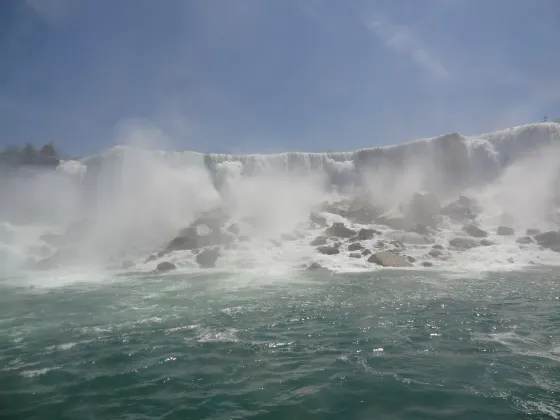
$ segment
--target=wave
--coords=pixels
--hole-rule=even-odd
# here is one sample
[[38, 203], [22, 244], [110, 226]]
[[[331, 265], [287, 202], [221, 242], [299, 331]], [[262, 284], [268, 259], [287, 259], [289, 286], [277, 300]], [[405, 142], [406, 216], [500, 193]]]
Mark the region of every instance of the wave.
[[[78, 160], [62, 161], [54, 171], [35, 171], [19, 170], [5, 173], [0, 184], [0, 216], [4, 222], [0, 231], [0, 255], [8, 270], [19, 270], [64, 251], [65, 259], [81, 265], [105, 266], [131, 260], [127, 266], [155, 268], [143, 262], [148, 254], [161, 253], [181, 230], [194, 224], [206, 213], [218, 210], [222, 213], [220, 232], [237, 226], [230, 243], [210, 243], [194, 249], [179, 249], [166, 255], [175, 265], [190, 269], [201, 268], [196, 259], [200, 249], [215, 246], [221, 247], [220, 263], [226, 268], [276, 267], [279, 260], [299, 267], [298, 262], [316, 260], [333, 269], [372, 269], [364, 259], [348, 258], [347, 253], [321, 254], [309, 243], [323, 234], [325, 227], [309, 222], [310, 214], [319, 214], [328, 225], [339, 221], [355, 231], [363, 228], [376, 229], [375, 242], [407, 242], [406, 251], [412, 259], [422, 258], [430, 246], [462, 234], [465, 223], [473, 223], [491, 232], [502, 224], [519, 231], [529, 228], [545, 230], [557, 229], [560, 128], [557, 123], [540, 123], [474, 136], [465, 136], [454, 133], [392, 146], [364, 149], [350, 152], [308, 153], [293, 152], [269, 155], [234, 155], [160, 151], [122, 145]], [[524, 264], [555, 261], [553, 251], [531, 238], [524, 244], [491, 233], [494, 255], [508, 255], [493, 261], [477, 247], [438, 260], [437, 267], [471, 267], [482, 259], [487, 267], [507, 265], [512, 258]], [[461, 194], [474, 200], [481, 209], [470, 220], [456, 220], [456, 215], [438, 214], [438, 222], [418, 236], [431, 238], [427, 242], [409, 237], [410, 231], [424, 224], [411, 203], [419, 193], [435, 195], [441, 209], [455, 202]], [[80, 220], [91, 221], [77, 237], [68, 239], [68, 227]], [[374, 216], [364, 221], [354, 216], [367, 207]], [[368, 239], [367, 247], [375, 252], [373, 239]]]

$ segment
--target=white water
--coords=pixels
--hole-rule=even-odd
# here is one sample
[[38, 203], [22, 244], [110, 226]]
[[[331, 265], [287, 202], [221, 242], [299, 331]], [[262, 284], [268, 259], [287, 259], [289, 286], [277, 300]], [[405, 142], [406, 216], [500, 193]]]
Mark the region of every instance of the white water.
[[[346, 195], [358, 195], [386, 211], [395, 212], [418, 191], [434, 192], [445, 202], [463, 194], [478, 198], [484, 210], [480, 218], [481, 227], [488, 230], [495, 245], [452, 254], [437, 265], [439, 269], [456, 271], [509, 270], [536, 264], [556, 264], [560, 257], [535, 245], [519, 245], [514, 242], [527, 228], [558, 229], [558, 177], [560, 173], [560, 124], [546, 123], [523, 126], [473, 137], [451, 134], [429, 139], [422, 139], [399, 145], [344, 153], [293, 153], [240, 156], [158, 151], [129, 146], [118, 146], [99, 154], [61, 163], [56, 171], [23, 175], [24, 170], [2, 179], [0, 211], [3, 222], [0, 226], [0, 257], [5, 275], [20, 271], [28, 258], [41, 259], [55, 251], [38, 238], [44, 232], [62, 232], [72, 222], [86, 217], [95, 220], [95, 229], [79, 243], [82, 254], [76, 270], [94, 270], [129, 259], [136, 263], [135, 270], [151, 271], [158, 262], [144, 263], [146, 256], [161, 249], [183, 228], [195, 220], [200, 213], [219, 206], [228, 209], [231, 222], [238, 222], [250, 239], [219, 258], [216, 270], [254, 270], [272, 273], [297, 268], [303, 263], [317, 261], [336, 271], [368, 270], [377, 269], [364, 259], [352, 259], [343, 254], [332, 256], [319, 255], [308, 243], [321, 232], [307, 229], [308, 216], [326, 200], [334, 201]], [[183, 270], [200, 271], [190, 251], [180, 251], [165, 257]], [[436, 242], [444, 244], [460, 230], [460, 225], [446, 223], [436, 237]], [[422, 259], [431, 244], [407, 245], [407, 254]], [[495, 236], [496, 227], [502, 223], [514, 227], [518, 233], [513, 237]], [[302, 234], [301, 238], [276, 245], [270, 241], [295, 230]], [[402, 234], [381, 226], [375, 226], [384, 234], [374, 239], [402, 239]], [[328, 221], [347, 221], [336, 215], [324, 213]], [[151, 136], [144, 132], [132, 135]]]

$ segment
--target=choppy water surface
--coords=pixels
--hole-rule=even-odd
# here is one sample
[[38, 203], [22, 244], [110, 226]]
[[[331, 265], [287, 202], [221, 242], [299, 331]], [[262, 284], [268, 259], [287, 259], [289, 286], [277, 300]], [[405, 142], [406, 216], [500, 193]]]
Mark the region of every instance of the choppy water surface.
[[282, 279], [253, 274], [188, 276], [183, 274], [154, 277], [125, 276], [51, 286], [21, 279], [2, 282], [0, 293], [0, 419], [221, 419], [240, 418], [279, 419], [340, 418], [472, 419], [523, 418], [560, 419], [560, 272], [549, 270], [519, 273], [498, 274], [477, 278], [444, 278], [432, 273], [385, 271], [368, 274], [302, 275]]

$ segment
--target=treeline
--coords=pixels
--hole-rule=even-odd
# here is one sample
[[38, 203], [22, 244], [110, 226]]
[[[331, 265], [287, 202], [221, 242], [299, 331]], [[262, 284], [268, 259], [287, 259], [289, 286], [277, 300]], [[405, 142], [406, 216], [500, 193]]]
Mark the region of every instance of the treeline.
[[19, 148], [15, 146], [9, 146], [0, 152], [0, 164], [11, 165], [31, 165], [52, 166], [56, 167], [60, 163], [60, 158], [53, 144], [45, 144], [39, 151], [32, 144], [28, 144], [22, 148]]

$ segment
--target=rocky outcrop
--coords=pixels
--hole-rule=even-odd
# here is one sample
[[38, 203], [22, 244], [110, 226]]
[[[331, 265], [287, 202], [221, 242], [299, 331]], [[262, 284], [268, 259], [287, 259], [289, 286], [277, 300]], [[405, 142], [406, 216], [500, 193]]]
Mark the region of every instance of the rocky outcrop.
[[407, 258], [394, 252], [390, 251], [382, 251], [371, 255], [367, 261], [385, 267], [411, 267], [412, 265], [407, 259]]
[[449, 241], [449, 246], [458, 250], [466, 250], [480, 246], [479, 242], [472, 238], [464, 237], [458, 237], [450, 240]]
[[534, 243], [534, 239], [529, 236], [525, 236], [517, 238], [516, 243], [523, 245], [528, 245]]
[[480, 245], [483, 246], [492, 246], [496, 244], [494, 241], [487, 239], [483, 239], [480, 241]]
[[463, 227], [463, 231], [472, 237], [480, 238], [484, 238], [488, 236], [488, 233], [485, 231], [472, 224], [468, 224]]
[[364, 249], [364, 246], [358, 242], [357, 242], [350, 244], [348, 247], [348, 251], [359, 251]]
[[170, 271], [177, 269], [177, 266], [174, 264], [170, 262], [165, 261], [158, 264], [156, 269], [159, 271], [163, 272]]
[[334, 246], [319, 246], [318, 248], [317, 246], [317, 251], [325, 255], [335, 255], [340, 253], [340, 251], [338, 247]]
[[210, 248], [202, 251], [196, 257], [196, 261], [200, 267], [205, 268], [211, 268], [215, 267], [216, 262], [219, 257], [221, 253], [219, 248]]
[[358, 259], [362, 257], [363, 256], [359, 253], [355, 252], [356, 253], [350, 253], [349, 256], [351, 258]]
[[556, 250], [560, 250], [560, 232], [556, 231], [550, 231], [546, 232], [540, 233], [534, 236], [534, 240], [542, 247], [551, 249]]
[[378, 235], [382, 232], [376, 231], [378, 230], [370, 229], [363, 228], [359, 231], [357, 236], [358, 240], [368, 240], [373, 239], [374, 235]]
[[441, 210], [441, 205], [437, 196], [430, 193], [415, 193], [409, 203], [408, 208], [407, 215], [409, 219], [415, 222], [415, 224], [420, 224], [428, 226], [434, 226], [437, 222], [437, 216]]
[[327, 225], [327, 221], [325, 217], [314, 212], [313, 211], [310, 215], [309, 220], [313, 223], [321, 227], [326, 227]]
[[506, 226], [499, 226], [497, 230], [497, 235], [502, 236], [511, 236], [515, 235], [515, 231], [513, 228]]
[[316, 262], [313, 262], [308, 266], [306, 268], [307, 271], [317, 272], [322, 273], [320, 272], [326, 273], [330, 273], [330, 270], [320, 264]]
[[528, 228], [530, 229], [526, 229], [526, 235], [531, 236], [537, 235], [541, 233], [542, 232], [538, 229], [532, 228]]
[[319, 246], [326, 245], [327, 243], [327, 237], [323, 236], [319, 236], [317, 237], [311, 241], [310, 245], [313, 246]]
[[368, 249], [364, 249], [361, 253], [362, 256], [367, 256], [371, 254], [372, 252], [372, 251]]
[[357, 232], [345, 226], [344, 223], [339, 222], [335, 222], [332, 226], [326, 229], [326, 235], [341, 238], [349, 238], [355, 235], [356, 233]]
[[[230, 245], [234, 240], [234, 236], [225, 233], [221, 231], [222, 219], [219, 214], [214, 216], [208, 215], [202, 217], [186, 228], [180, 231], [178, 235], [171, 241], [163, 251], [163, 255], [176, 251], [191, 250], [209, 246]], [[243, 237], [241, 235], [237, 240], [242, 241]]]
[[460, 196], [456, 201], [452, 202], [446, 206], [442, 208], [441, 213], [450, 217], [455, 220], [459, 221], [470, 220], [474, 219], [482, 210], [480, 206], [476, 200], [464, 196]]

